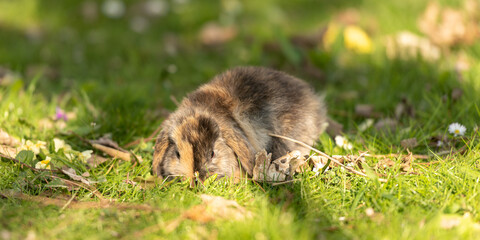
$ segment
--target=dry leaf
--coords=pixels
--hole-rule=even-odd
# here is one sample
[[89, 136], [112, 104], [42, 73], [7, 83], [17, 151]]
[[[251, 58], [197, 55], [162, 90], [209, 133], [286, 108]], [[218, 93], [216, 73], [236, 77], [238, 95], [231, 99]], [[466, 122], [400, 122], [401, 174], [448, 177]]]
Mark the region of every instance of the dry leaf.
[[405, 148], [413, 148], [419, 145], [418, 144], [418, 143], [416, 138], [408, 138], [410, 139], [405, 139], [401, 141], [401, 146]]
[[237, 33], [237, 30], [233, 26], [225, 27], [219, 25], [219, 24], [210, 22], [204, 25], [201, 30], [199, 38], [202, 43], [210, 46], [223, 44], [231, 40], [236, 37]]
[[20, 76], [17, 74], [6, 68], [0, 66], [0, 86], [7, 86], [9, 85], [18, 79], [20, 79]]
[[353, 8], [348, 8], [338, 13], [336, 17], [335, 17], [338, 21], [339, 22], [345, 25], [354, 25], [358, 23], [360, 19], [360, 16], [359, 11]]
[[49, 79], [57, 79], [61, 76], [60, 75], [59, 71], [54, 68], [47, 65], [39, 64], [31, 64], [33, 65], [28, 65], [26, 71], [26, 77], [29, 78], [34, 78], [40, 76], [41, 76], [45, 77]]
[[330, 118], [327, 118], [327, 122], [328, 124], [326, 130], [326, 131], [328, 135], [333, 137], [338, 135], [342, 135], [343, 131], [343, 125]]
[[[402, 171], [407, 172], [411, 172], [413, 170], [411, 166], [415, 159], [412, 153], [410, 151], [409, 154], [402, 157], [402, 164], [400, 166], [402, 170]], [[408, 152], [408, 149], [407, 150]]]
[[116, 157], [125, 161], [130, 161], [135, 159], [139, 161], [140, 162], [144, 161], [143, 160], [140, 156], [132, 154], [126, 150], [120, 147], [116, 142], [111, 139], [109, 135], [105, 135], [97, 140], [91, 140], [89, 141], [92, 145], [95, 148], [113, 157]]
[[271, 157], [271, 153], [267, 155], [267, 152], [264, 150], [256, 154], [255, 159], [255, 165], [253, 171], [253, 179], [256, 181], [282, 181], [286, 180], [286, 175], [276, 169], [275, 168], [275, 164], [272, 164]]
[[318, 46], [318, 45], [322, 40], [324, 34], [326, 30], [326, 28], [321, 29], [321, 30], [309, 35], [295, 35], [290, 38], [291, 43], [296, 46], [300, 48], [308, 49], [312, 49]]
[[398, 103], [395, 109], [395, 115], [396, 119], [400, 119], [403, 115], [406, 115], [410, 117], [414, 117], [416, 112], [415, 109], [414, 105], [411, 104], [406, 98], [402, 98], [401, 102]]
[[394, 119], [386, 118], [378, 121], [374, 126], [378, 131], [389, 132], [393, 132], [397, 127], [398, 122]]
[[430, 137], [428, 146], [440, 148], [448, 146], [450, 142], [449, 138], [445, 135], [438, 135]]
[[103, 163], [109, 160], [110, 159], [105, 158], [95, 154], [92, 154], [92, 156], [86, 160], [88, 166], [92, 168], [94, 168]]
[[113, 157], [115, 157], [125, 161], [131, 161], [131, 157], [130, 153], [121, 151], [116, 149], [98, 144], [92, 144], [93, 147]]
[[107, 134], [96, 140], [90, 140], [89, 142], [92, 144], [99, 144], [108, 147], [116, 149], [124, 152], [128, 152], [128, 151], [120, 147], [116, 142], [111, 139], [111, 134]]
[[11, 157], [15, 157], [17, 154], [17, 149], [9, 146], [4, 145], [0, 145], [0, 154], [1, 154]]
[[237, 220], [243, 220], [249, 218], [253, 216], [253, 214], [240, 205], [234, 200], [228, 200], [222, 197], [203, 194], [199, 197], [201, 197], [203, 203], [199, 205], [193, 207], [184, 213], [184, 217], [196, 221], [202, 222], [204, 223], [220, 219]]
[[296, 150], [292, 151], [281, 157], [272, 161], [271, 158], [271, 154], [267, 154], [265, 150], [257, 153], [255, 159], [255, 165], [253, 171], [253, 179], [256, 181], [260, 181], [275, 182], [284, 181], [292, 177], [295, 173], [300, 172], [307, 163], [304, 156], [301, 156], [300, 151]]
[[394, 166], [395, 166], [395, 162], [388, 158], [383, 158], [378, 161], [378, 162], [375, 166], [376, 169], [385, 169], [390, 168]]
[[4, 145], [8, 146], [15, 147], [19, 146], [20, 142], [19, 140], [11, 136], [6, 132], [1, 129], [0, 130], [0, 145]]
[[63, 173], [67, 175], [72, 179], [76, 181], [80, 181], [85, 184], [90, 185], [90, 181], [81, 176], [77, 175], [75, 170], [73, 168], [69, 168], [65, 170], [63, 169], [61, 170]]
[[479, 36], [479, 30], [476, 13], [469, 9], [461, 10], [446, 7], [442, 9], [436, 1], [431, 1], [427, 7], [424, 13], [419, 20], [418, 23], [420, 30], [428, 36], [432, 42], [440, 46], [450, 47], [456, 44], [473, 44]]
[[355, 107], [355, 113], [360, 116], [366, 117], [370, 117], [373, 111], [373, 106], [368, 104], [357, 104]]
[[455, 88], [452, 91], [451, 95], [452, 99], [452, 100], [456, 100], [460, 99], [463, 94], [463, 90], [459, 88]]

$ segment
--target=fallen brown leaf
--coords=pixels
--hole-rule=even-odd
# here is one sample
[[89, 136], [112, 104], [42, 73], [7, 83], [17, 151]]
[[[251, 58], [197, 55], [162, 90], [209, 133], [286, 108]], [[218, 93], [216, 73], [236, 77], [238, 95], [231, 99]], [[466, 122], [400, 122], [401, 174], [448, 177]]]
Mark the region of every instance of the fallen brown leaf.
[[405, 139], [401, 141], [401, 146], [405, 148], [413, 148], [419, 145], [418, 144], [418, 143], [416, 138], [408, 138], [410, 139]]
[[269, 182], [274, 181], [282, 181], [286, 180], [287, 176], [283, 173], [279, 171], [275, 168], [275, 164], [272, 164], [271, 157], [271, 153], [269, 154], [264, 150], [256, 154], [255, 159], [255, 163], [253, 171], [253, 180], [262, 182], [265, 181]]
[[105, 135], [97, 140], [89, 140], [88, 142], [95, 148], [113, 157], [116, 157], [125, 161], [128, 161], [137, 160], [142, 163], [143, 159], [139, 156], [134, 154], [120, 147], [116, 142], [111, 139], [109, 135]]
[[20, 79], [20, 76], [16, 73], [12, 72], [11, 70], [4, 67], [0, 66], [0, 86], [7, 86], [9, 85], [18, 79]]
[[202, 222], [208, 222], [213, 221], [218, 219], [241, 220], [252, 217], [253, 214], [240, 205], [234, 200], [228, 200], [222, 197], [203, 194], [199, 197], [201, 197], [203, 203], [199, 205], [192, 207], [191, 209], [184, 213], [185, 217], [192, 220]]
[[463, 90], [459, 88], [454, 88], [452, 91], [451, 96], [453, 101], [454, 100], [458, 100], [462, 97], [463, 93]]
[[368, 104], [357, 104], [355, 107], [355, 114], [362, 117], [372, 117], [372, 116], [374, 109], [372, 105]]
[[116, 142], [111, 139], [111, 134], [107, 134], [96, 140], [90, 140], [89, 142], [92, 144], [97, 144], [101, 145], [115, 149], [125, 152], [129, 152], [128, 151], [120, 147]]
[[398, 122], [394, 119], [386, 118], [384, 119], [380, 119], [374, 126], [377, 131], [388, 132], [392, 132], [397, 128]]
[[65, 170], [63, 168], [61, 171], [72, 179], [76, 181], [79, 181], [87, 185], [90, 185], [90, 181], [81, 176], [76, 174], [76, 172], [73, 168], [69, 168]]
[[[317, 149], [316, 149], [305, 143], [288, 137], [280, 135], [269, 133], [269, 135], [275, 137], [287, 140], [291, 142], [293, 142], [309, 149], [315, 152], [320, 155], [329, 159], [335, 163], [339, 165], [345, 169], [350, 172], [364, 177], [368, 177], [365, 173], [361, 172], [358, 171], [341, 163], [336, 159]], [[382, 178], [377, 179], [381, 182], [387, 182], [387, 180]], [[366, 154], [362, 154], [365, 155], [366, 157]]]
[[328, 124], [326, 130], [327, 134], [332, 137], [339, 136], [337, 135], [342, 135], [343, 131], [343, 125], [330, 118], [327, 118], [327, 122]]
[[11, 157], [15, 157], [17, 154], [17, 149], [10, 146], [2, 145], [0, 145], [0, 154], [1, 154]]
[[88, 159], [86, 160], [87, 164], [90, 168], [94, 168], [103, 163], [109, 160], [109, 159], [102, 157], [96, 154], [92, 154], [92, 156]]
[[17, 147], [20, 145], [20, 141], [18, 139], [11, 136], [6, 132], [4, 130], [0, 129], [0, 145], [4, 145], [12, 147]]
[[226, 27], [220, 26], [220, 25], [216, 23], [211, 22], [206, 24], [205, 24], [200, 31], [199, 37], [201, 42], [206, 45], [210, 46], [219, 45], [223, 44], [231, 40], [236, 37], [237, 33], [237, 29], [232, 26]]
[[[185, 212], [179, 217], [166, 224], [164, 231], [168, 233], [174, 231], [185, 219], [189, 219], [197, 222], [206, 223], [218, 220], [244, 220], [253, 217], [253, 213], [247, 210], [243, 207], [239, 205], [236, 201], [232, 200], [228, 200], [222, 197], [203, 194], [201, 196], [202, 204], [194, 206]], [[157, 229], [161, 226], [158, 225], [154, 225], [138, 232], [136, 235], [141, 236], [147, 231], [145, 230]]]
[[384, 169], [393, 168], [391, 167], [395, 166], [395, 162], [388, 158], [381, 158], [383, 159], [379, 159], [379, 160], [375, 166], [376, 169]]
[[395, 109], [395, 117], [397, 120], [401, 118], [404, 114], [405, 115], [409, 117], [415, 117], [416, 112], [415, 109], [414, 105], [409, 102], [406, 98], [403, 98], [397, 105]]
[[92, 144], [93, 147], [113, 157], [115, 157], [125, 161], [131, 161], [131, 157], [130, 153], [121, 151], [116, 149], [98, 144]]
[[359, 22], [360, 18], [360, 15], [357, 9], [353, 8], [348, 8], [338, 13], [335, 18], [337, 19], [337, 21], [345, 25], [355, 25]]
[[[435, 1], [431, 1], [418, 21], [419, 29], [428, 36], [432, 42], [440, 46], [449, 47], [458, 44], [472, 44], [479, 38], [479, 28], [476, 14], [469, 9], [455, 9], [448, 7], [443, 8]], [[472, 5], [472, 3], [465, 3], [468, 4]]]

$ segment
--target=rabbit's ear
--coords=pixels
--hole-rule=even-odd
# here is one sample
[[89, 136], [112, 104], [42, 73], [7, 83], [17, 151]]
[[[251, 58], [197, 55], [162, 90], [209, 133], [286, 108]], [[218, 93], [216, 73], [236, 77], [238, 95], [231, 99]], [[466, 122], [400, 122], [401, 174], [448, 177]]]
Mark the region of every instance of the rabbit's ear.
[[159, 135], [156, 141], [154, 154], [153, 157], [153, 164], [152, 162], [153, 168], [153, 173], [158, 176], [162, 177], [161, 171], [162, 171], [161, 167], [161, 163], [164, 158], [165, 153], [168, 147], [169, 143], [166, 132], [162, 130]]
[[228, 131], [222, 132], [222, 136], [225, 140], [227, 145], [231, 148], [237, 157], [240, 162], [242, 167], [248, 175], [253, 176], [254, 160], [255, 151], [254, 151], [252, 146], [248, 142], [246, 137], [238, 130], [229, 129]]

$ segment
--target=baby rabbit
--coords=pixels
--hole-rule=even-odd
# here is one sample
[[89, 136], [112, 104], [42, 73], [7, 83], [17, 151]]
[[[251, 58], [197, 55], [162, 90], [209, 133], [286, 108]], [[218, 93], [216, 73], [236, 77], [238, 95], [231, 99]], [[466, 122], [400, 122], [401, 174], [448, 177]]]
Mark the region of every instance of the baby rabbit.
[[326, 109], [322, 99], [316, 95], [308, 84], [299, 79], [278, 71], [260, 67], [238, 67], [218, 75], [211, 81], [188, 95], [181, 103], [177, 111], [171, 114], [162, 124], [162, 129], [156, 141], [153, 163], [153, 172], [161, 177], [176, 176], [205, 179], [214, 174], [220, 177], [226, 176], [239, 178], [246, 173], [251, 176], [253, 171], [255, 154], [263, 149], [272, 154], [273, 160], [292, 150], [299, 150], [304, 154], [308, 154], [309, 150], [294, 143], [270, 136], [269, 133], [287, 136], [312, 145], [318, 137], [326, 128]]

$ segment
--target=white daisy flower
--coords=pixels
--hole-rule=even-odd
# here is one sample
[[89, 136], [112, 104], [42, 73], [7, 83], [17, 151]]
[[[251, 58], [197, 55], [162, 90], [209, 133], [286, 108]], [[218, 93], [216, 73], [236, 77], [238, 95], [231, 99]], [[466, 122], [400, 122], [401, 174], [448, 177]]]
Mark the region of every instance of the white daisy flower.
[[462, 136], [464, 135], [466, 131], [466, 127], [458, 123], [453, 123], [449, 125], [448, 129], [449, 133], [454, 134], [454, 136]]
[[347, 139], [342, 136], [338, 135], [335, 138], [335, 142], [337, 146], [341, 147], [346, 150], [351, 150], [353, 147], [351, 143], [349, 143]]
[[51, 169], [50, 163], [51, 159], [51, 158], [47, 156], [45, 160], [37, 162], [35, 166], [36, 169]]
[[[315, 176], [318, 176], [325, 165], [326, 164], [324, 164], [320, 162], [316, 162], [318, 163], [314, 163], [314, 168], [312, 170], [315, 174]], [[329, 167], [327, 167], [325, 171], [328, 171], [329, 169]]]

